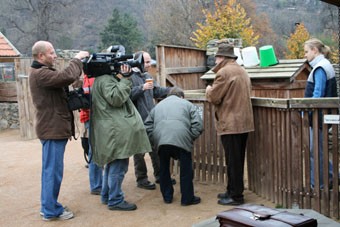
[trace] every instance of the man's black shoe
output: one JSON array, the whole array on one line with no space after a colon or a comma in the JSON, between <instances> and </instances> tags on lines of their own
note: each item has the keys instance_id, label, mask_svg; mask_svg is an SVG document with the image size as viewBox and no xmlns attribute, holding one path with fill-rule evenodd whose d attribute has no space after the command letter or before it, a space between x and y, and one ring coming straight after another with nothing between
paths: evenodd
<instances>
[{"instance_id":1,"label":"man's black shoe","mask_svg":"<svg viewBox=\"0 0 340 227\"><path fill-rule=\"evenodd\" d=\"M132 203L128 203L127 201L123 201L123 202L117 205L113 206L108 206L108 209L111 210L126 211L130 211L138 209L136 205Z\"/></svg>"},{"instance_id":2,"label":"man's black shoe","mask_svg":"<svg viewBox=\"0 0 340 227\"><path fill-rule=\"evenodd\" d=\"M176 184L176 180L173 178L171 178L172 185L175 185ZM157 178L156 183L159 184L160 182L159 178L158 180Z\"/></svg>"},{"instance_id":3,"label":"man's black shoe","mask_svg":"<svg viewBox=\"0 0 340 227\"><path fill-rule=\"evenodd\" d=\"M144 182L139 183L138 182L137 187L148 190L152 190L156 189L156 185L155 184L150 182L151 181L146 181Z\"/></svg>"},{"instance_id":4,"label":"man's black shoe","mask_svg":"<svg viewBox=\"0 0 340 227\"><path fill-rule=\"evenodd\" d=\"M240 205L244 203L244 199L240 199L236 200L230 197L229 198L225 198L218 200L218 204L223 205Z\"/></svg>"},{"instance_id":5,"label":"man's black shoe","mask_svg":"<svg viewBox=\"0 0 340 227\"><path fill-rule=\"evenodd\" d=\"M181 203L182 206L186 206L198 204L201 202L201 198L196 196L195 195L191 202L187 203Z\"/></svg>"},{"instance_id":6,"label":"man's black shoe","mask_svg":"<svg viewBox=\"0 0 340 227\"><path fill-rule=\"evenodd\" d=\"M229 196L227 192L223 193L219 193L217 196L217 198L222 199L230 198L229 197Z\"/></svg>"},{"instance_id":7,"label":"man's black shoe","mask_svg":"<svg viewBox=\"0 0 340 227\"><path fill-rule=\"evenodd\" d=\"M172 203L172 199L163 199L166 204L171 204Z\"/></svg>"}]
</instances>

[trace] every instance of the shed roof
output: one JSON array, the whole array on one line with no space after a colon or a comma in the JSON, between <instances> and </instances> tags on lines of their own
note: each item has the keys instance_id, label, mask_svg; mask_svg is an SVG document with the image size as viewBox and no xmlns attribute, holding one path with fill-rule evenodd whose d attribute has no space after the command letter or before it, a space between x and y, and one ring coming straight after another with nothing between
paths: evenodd
<instances>
[{"instance_id":1,"label":"shed roof","mask_svg":"<svg viewBox=\"0 0 340 227\"><path fill-rule=\"evenodd\" d=\"M16 57L21 55L19 51L15 48L9 40L0 32L0 57Z\"/></svg>"},{"instance_id":2,"label":"shed roof","mask_svg":"<svg viewBox=\"0 0 340 227\"><path fill-rule=\"evenodd\" d=\"M306 59L286 59L282 60L279 60L279 64L272 66L263 68L258 66L252 67L246 67L245 69L249 75L250 79L281 79L285 80L288 79L293 80L301 71L307 67L310 67L306 63ZM201 79L206 80L213 80L215 77L215 73L210 70L202 76Z\"/></svg>"}]
</instances>

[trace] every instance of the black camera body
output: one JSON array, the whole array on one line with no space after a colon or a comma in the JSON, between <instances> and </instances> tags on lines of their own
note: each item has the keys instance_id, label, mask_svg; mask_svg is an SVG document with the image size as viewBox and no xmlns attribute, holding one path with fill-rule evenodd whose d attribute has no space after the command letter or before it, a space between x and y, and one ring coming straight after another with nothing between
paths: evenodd
<instances>
[{"instance_id":1,"label":"black camera body","mask_svg":"<svg viewBox=\"0 0 340 227\"><path fill-rule=\"evenodd\" d=\"M132 68L133 67L138 67L144 73L144 60L142 55L135 59L134 60L134 55L125 55L125 50L124 46L120 45L109 46L108 51L110 53L96 53L92 54L87 58L83 59L83 70L86 75L90 78L92 77L96 77L107 74L110 75L114 75L120 72L120 67L124 64L128 65Z\"/></svg>"}]
</instances>

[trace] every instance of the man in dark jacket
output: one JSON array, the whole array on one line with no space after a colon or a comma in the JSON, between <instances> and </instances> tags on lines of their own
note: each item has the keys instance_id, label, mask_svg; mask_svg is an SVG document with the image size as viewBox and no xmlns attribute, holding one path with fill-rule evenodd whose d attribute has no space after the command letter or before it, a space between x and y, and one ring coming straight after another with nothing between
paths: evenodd
<instances>
[{"instance_id":1,"label":"man in dark jacket","mask_svg":"<svg viewBox=\"0 0 340 227\"><path fill-rule=\"evenodd\" d=\"M66 95L64 88L68 86L78 79L82 73L82 62L79 60L90 55L85 51L80 51L64 70L58 71L53 68L57 56L52 44L46 41L37 41L32 48L32 52L34 60L31 66L31 72L29 76L29 84L32 96L32 100L36 110L36 133L42 144L42 165L41 188L41 209L40 213L45 221L56 220L56 219L65 220L69 219L73 217L73 213L64 207L57 201L63 175L65 145L66 146L68 140L72 135L71 113L68 109Z\"/></svg>"},{"instance_id":2,"label":"man in dark jacket","mask_svg":"<svg viewBox=\"0 0 340 227\"><path fill-rule=\"evenodd\" d=\"M184 92L179 88L175 87L170 90L167 98L163 100L152 110L144 123L151 142L158 152L160 159L160 186L163 197L164 203L171 203L173 199L173 194L174 190L172 184L170 174L170 158L179 159L180 163L180 174L181 202L183 206L191 205L200 203L201 199L194 195L193 180L192 155L191 153L194 140L199 137L203 130L202 120L199 114L197 107L188 101L184 99Z\"/></svg>"},{"instance_id":3,"label":"man in dark jacket","mask_svg":"<svg viewBox=\"0 0 340 227\"><path fill-rule=\"evenodd\" d=\"M138 59L142 54L144 59L144 71L146 72L141 72L138 67L133 68L133 73L131 77L132 85L132 89L130 97L137 109L142 118L143 122L145 120L151 110L154 106L154 98L161 98L166 96L170 88L158 86L160 85L152 80L152 76L149 74L147 72L151 65L151 58L149 53L142 51L135 53L135 59ZM144 158L145 154L135 154L134 157L134 163L137 186L144 189L152 190L156 188L155 184L150 182L147 175L147 169L146 164ZM153 151L148 154L150 155L154 171L154 176L156 179L156 183L158 183L159 173L159 158L156 152ZM147 82L148 79L152 82ZM174 178L172 183L175 183Z\"/></svg>"}]
</instances>

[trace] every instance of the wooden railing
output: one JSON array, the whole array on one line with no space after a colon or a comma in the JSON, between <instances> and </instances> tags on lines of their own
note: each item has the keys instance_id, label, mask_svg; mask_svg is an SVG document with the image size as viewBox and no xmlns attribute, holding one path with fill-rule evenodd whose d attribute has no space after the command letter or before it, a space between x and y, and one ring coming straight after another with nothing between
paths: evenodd
<instances>
[{"instance_id":1,"label":"wooden railing","mask_svg":"<svg viewBox=\"0 0 340 227\"><path fill-rule=\"evenodd\" d=\"M323 137L322 144L324 156L323 161L324 176L319 176L320 162L317 153L319 152L318 143L319 130L317 126L319 122L319 114L328 114L337 116L339 107L339 98L307 99L288 99L252 98L255 127L255 131L249 134L247 149L247 158L248 188L255 193L285 208L296 207L315 210L327 216L339 219L339 129L338 124L322 124ZM214 124L214 107L206 101L201 91L186 92L186 98L194 103L202 109L205 130L195 143L193 154L195 180L220 184L224 184L226 180L225 161L224 152L220 142L220 138L216 135ZM308 112L312 113L314 143L313 147L314 157L314 170L315 186L311 187L309 129L310 131ZM333 177L328 176L329 161L333 166ZM332 182L332 184L319 185L322 178L324 182Z\"/></svg>"},{"instance_id":2,"label":"wooden railing","mask_svg":"<svg viewBox=\"0 0 340 227\"><path fill-rule=\"evenodd\" d=\"M329 114L337 116L339 105L339 98L319 99L263 99L253 98L253 104L255 127L255 132L250 134L247 150L249 189L275 203L288 208L295 206L302 208L313 209L327 216L339 218L339 153L338 124L322 124L322 147L324 156L323 161L323 175L319 176L320 165L318 139L320 130L318 130L319 118L319 113L325 115ZM310 139L310 129L308 113L312 113L313 129L313 136L314 167L315 171L313 173L315 181L314 187L311 186ZM332 178L328 175L329 163L333 163ZM323 186L320 185L321 179L325 182Z\"/></svg>"}]
</instances>

